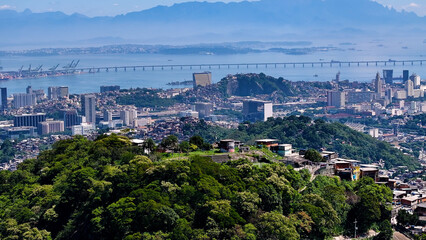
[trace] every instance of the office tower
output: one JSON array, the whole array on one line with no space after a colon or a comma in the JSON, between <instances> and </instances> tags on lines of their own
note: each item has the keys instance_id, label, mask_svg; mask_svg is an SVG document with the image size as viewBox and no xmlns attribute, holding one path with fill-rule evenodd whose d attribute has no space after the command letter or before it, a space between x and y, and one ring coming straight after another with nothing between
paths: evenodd
<instances>
[{"instance_id":1,"label":"office tower","mask_svg":"<svg viewBox=\"0 0 426 240\"><path fill-rule=\"evenodd\" d=\"M199 102L201 103L195 103L194 107L193 111L194 110L199 113L199 118L203 118L208 117L213 114L213 104L211 103L203 103Z\"/></svg>"},{"instance_id":2,"label":"office tower","mask_svg":"<svg viewBox=\"0 0 426 240\"><path fill-rule=\"evenodd\" d=\"M61 98L68 98L69 96L69 91L68 87L62 86L59 87L57 86L53 87L49 87L48 90L48 96L49 100L57 100Z\"/></svg>"},{"instance_id":3,"label":"office tower","mask_svg":"<svg viewBox=\"0 0 426 240\"><path fill-rule=\"evenodd\" d=\"M273 105L271 102L256 100L245 100L247 101L243 101L243 110L244 120L251 121L251 122L262 121L266 121L269 117L273 117Z\"/></svg>"},{"instance_id":4,"label":"office tower","mask_svg":"<svg viewBox=\"0 0 426 240\"><path fill-rule=\"evenodd\" d=\"M393 70L383 70L383 79L384 79L386 84L392 84L393 82Z\"/></svg>"},{"instance_id":5,"label":"office tower","mask_svg":"<svg viewBox=\"0 0 426 240\"><path fill-rule=\"evenodd\" d=\"M82 122L82 117L78 115L77 110L73 109L74 110L68 110L64 112L64 124L65 128L69 128L73 126L81 124L83 121Z\"/></svg>"},{"instance_id":6,"label":"office tower","mask_svg":"<svg viewBox=\"0 0 426 240\"><path fill-rule=\"evenodd\" d=\"M403 83L405 83L409 78L409 70L403 70Z\"/></svg>"},{"instance_id":7,"label":"office tower","mask_svg":"<svg viewBox=\"0 0 426 240\"><path fill-rule=\"evenodd\" d=\"M42 122L39 122L38 125L38 134L40 135L44 135L53 133L62 132L64 131L64 121L46 121Z\"/></svg>"},{"instance_id":8,"label":"office tower","mask_svg":"<svg viewBox=\"0 0 426 240\"><path fill-rule=\"evenodd\" d=\"M379 72L377 72L374 84L375 86L375 91L377 95L378 98L382 98L383 96L383 91L382 80L381 80Z\"/></svg>"},{"instance_id":9,"label":"office tower","mask_svg":"<svg viewBox=\"0 0 426 240\"><path fill-rule=\"evenodd\" d=\"M28 86L26 89L26 93L29 94L33 93L33 91L32 86Z\"/></svg>"},{"instance_id":10,"label":"office tower","mask_svg":"<svg viewBox=\"0 0 426 240\"><path fill-rule=\"evenodd\" d=\"M387 88L389 89L386 89L385 95L387 100L389 104L392 103L393 97L393 93L391 88Z\"/></svg>"},{"instance_id":11,"label":"office tower","mask_svg":"<svg viewBox=\"0 0 426 240\"><path fill-rule=\"evenodd\" d=\"M407 95L407 97L413 97L414 95L414 87L413 82L410 78L405 84L405 88Z\"/></svg>"},{"instance_id":12,"label":"office tower","mask_svg":"<svg viewBox=\"0 0 426 240\"><path fill-rule=\"evenodd\" d=\"M81 98L82 112L83 114L86 118L86 122L95 124L96 122L96 99L95 95L91 94L87 94L89 95L82 95Z\"/></svg>"},{"instance_id":13,"label":"office tower","mask_svg":"<svg viewBox=\"0 0 426 240\"><path fill-rule=\"evenodd\" d=\"M340 70L336 75L336 82L339 83L340 81L340 74L341 76Z\"/></svg>"},{"instance_id":14,"label":"office tower","mask_svg":"<svg viewBox=\"0 0 426 240\"><path fill-rule=\"evenodd\" d=\"M123 122L123 125L128 126L129 126L130 122L130 120L129 111L125 110L121 110L123 111L120 111L120 118Z\"/></svg>"},{"instance_id":15,"label":"office tower","mask_svg":"<svg viewBox=\"0 0 426 240\"><path fill-rule=\"evenodd\" d=\"M120 90L120 86L116 85L112 85L114 86L100 86L100 92L103 93L113 91L118 91Z\"/></svg>"},{"instance_id":16,"label":"office tower","mask_svg":"<svg viewBox=\"0 0 426 240\"><path fill-rule=\"evenodd\" d=\"M58 90L57 92L57 87L48 87L48 99L51 100L57 100L58 98L58 94L57 96Z\"/></svg>"},{"instance_id":17,"label":"office tower","mask_svg":"<svg viewBox=\"0 0 426 240\"><path fill-rule=\"evenodd\" d=\"M3 110L4 110L8 108L7 95L7 88L0 88L0 109Z\"/></svg>"},{"instance_id":18,"label":"office tower","mask_svg":"<svg viewBox=\"0 0 426 240\"><path fill-rule=\"evenodd\" d=\"M106 110L106 108L103 113L103 121L112 121L112 112L110 110Z\"/></svg>"},{"instance_id":19,"label":"office tower","mask_svg":"<svg viewBox=\"0 0 426 240\"><path fill-rule=\"evenodd\" d=\"M44 113L38 113L36 114L29 114L15 115L13 121L14 119L14 127L29 126L38 127L38 123L41 122L46 121L46 114Z\"/></svg>"},{"instance_id":20,"label":"office tower","mask_svg":"<svg viewBox=\"0 0 426 240\"><path fill-rule=\"evenodd\" d=\"M58 86L57 93L58 98L69 98L69 88L64 86L60 86L59 88Z\"/></svg>"},{"instance_id":21,"label":"office tower","mask_svg":"<svg viewBox=\"0 0 426 240\"><path fill-rule=\"evenodd\" d=\"M410 79L413 83L414 88L416 89L420 88L421 84L421 79L419 75L415 74L414 74L410 76Z\"/></svg>"},{"instance_id":22,"label":"office tower","mask_svg":"<svg viewBox=\"0 0 426 240\"><path fill-rule=\"evenodd\" d=\"M36 94L33 93L29 94L23 93L19 93L17 94L13 94L13 104L14 108L19 108L27 106L32 106L36 104Z\"/></svg>"},{"instance_id":23,"label":"office tower","mask_svg":"<svg viewBox=\"0 0 426 240\"><path fill-rule=\"evenodd\" d=\"M198 86L202 86L204 87L210 85L212 81L212 76L211 72L204 72L202 73L193 73L193 84L194 88Z\"/></svg>"},{"instance_id":24,"label":"office tower","mask_svg":"<svg viewBox=\"0 0 426 240\"><path fill-rule=\"evenodd\" d=\"M345 93L340 91L329 91L327 94L327 100L328 106L333 106L337 108L341 108L345 106Z\"/></svg>"}]
</instances>

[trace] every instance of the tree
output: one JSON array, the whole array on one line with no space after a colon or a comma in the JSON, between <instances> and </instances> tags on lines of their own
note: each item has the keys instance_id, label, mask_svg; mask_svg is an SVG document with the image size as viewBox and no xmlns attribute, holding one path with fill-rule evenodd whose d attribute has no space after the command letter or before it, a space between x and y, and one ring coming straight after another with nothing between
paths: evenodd
<instances>
[{"instance_id":1,"label":"tree","mask_svg":"<svg viewBox=\"0 0 426 240\"><path fill-rule=\"evenodd\" d=\"M389 220L384 220L384 221L380 223L379 228L380 233L374 237L374 240L389 240L393 239L393 230L391 224Z\"/></svg>"},{"instance_id":2,"label":"tree","mask_svg":"<svg viewBox=\"0 0 426 240\"><path fill-rule=\"evenodd\" d=\"M156 147L155 142L154 143L153 139L149 138L145 140L142 145L143 148L145 153L149 153L148 154L154 151Z\"/></svg>"},{"instance_id":3,"label":"tree","mask_svg":"<svg viewBox=\"0 0 426 240\"><path fill-rule=\"evenodd\" d=\"M308 149L306 152L304 157L309 160L315 162L323 162L324 160L320 153L314 149Z\"/></svg>"},{"instance_id":4,"label":"tree","mask_svg":"<svg viewBox=\"0 0 426 240\"><path fill-rule=\"evenodd\" d=\"M160 146L164 148L164 149L168 149L174 151L178 149L178 138L176 136L172 135L169 136L165 138L161 141Z\"/></svg>"},{"instance_id":5,"label":"tree","mask_svg":"<svg viewBox=\"0 0 426 240\"><path fill-rule=\"evenodd\" d=\"M340 220L336 212L331 205L331 204L319 196L314 194L308 194L303 196L299 204L299 209L307 213L312 219L314 223L313 227L312 236L319 237L323 237L330 236L335 233L336 227L340 224Z\"/></svg>"},{"instance_id":6,"label":"tree","mask_svg":"<svg viewBox=\"0 0 426 240\"><path fill-rule=\"evenodd\" d=\"M297 231L295 226L291 223L290 219L279 213L275 212L266 212L260 216L259 220L256 225L258 231L258 235L259 239L290 240L295 239L300 239L300 236Z\"/></svg>"},{"instance_id":7,"label":"tree","mask_svg":"<svg viewBox=\"0 0 426 240\"><path fill-rule=\"evenodd\" d=\"M186 141L182 141L179 145L180 152L181 151L187 153L189 152L191 146L190 143L189 143Z\"/></svg>"},{"instance_id":8,"label":"tree","mask_svg":"<svg viewBox=\"0 0 426 240\"><path fill-rule=\"evenodd\" d=\"M398 223L399 224L403 226L410 225L417 225L417 224L419 220L419 216L416 214L411 214L406 211L407 210L401 209L398 212L397 218L396 219Z\"/></svg>"}]
</instances>

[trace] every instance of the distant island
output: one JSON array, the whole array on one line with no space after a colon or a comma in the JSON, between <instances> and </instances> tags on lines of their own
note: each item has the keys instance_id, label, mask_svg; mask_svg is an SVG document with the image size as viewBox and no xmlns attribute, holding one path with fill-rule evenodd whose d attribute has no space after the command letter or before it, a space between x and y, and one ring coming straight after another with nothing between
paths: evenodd
<instances>
[{"instance_id":1,"label":"distant island","mask_svg":"<svg viewBox=\"0 0 426 240\"><path fill-rule=\"evenodd\" d=\"M289 55L304 55L328 51L342 51L346 49L329 46L318 46L320 47L310 46L311 42L299 41L293 42L244 42L226 43L204 44L197 44L177 46L175 45L145 45L133 44L111 45L96 47L57 48L44 48L28 50L22 50L0 51L0 56L50 56L73 55L96 54L153 54L176 55L228 55L237 54L260 53L268 52L283 53Z\"/></svg>"}]
</instances>

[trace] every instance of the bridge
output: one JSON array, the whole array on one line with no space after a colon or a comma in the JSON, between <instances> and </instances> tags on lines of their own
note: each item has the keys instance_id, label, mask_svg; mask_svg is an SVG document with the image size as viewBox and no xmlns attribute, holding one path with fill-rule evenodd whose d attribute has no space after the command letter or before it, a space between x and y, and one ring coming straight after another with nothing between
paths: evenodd
<instances>
[{"instance_id":1,"label":"bridge","mask_svg":"<svg viewBox=\"0 0 426 240\"><path fill-rule=\"evenodd\" d=\"M147 65L112 66L92 67L86 67L70 68L54 70L26 71L18 71L0 72L1 74L18 75L37 75L61 73L71 73L80 72L95 73L103 71L103 72L133 71L140 70L144 71L167 70L199 70L222 69L233 69L266 68L299 68L334 67L360 67L379 66L383 67L392 66L423 66L426 60L394 60L391 59L387 60L378 60L356 61L333 61L325 62L327 61L307 62L274 62L252 63L229 63L181 64Z\"/></svg>"},{"instance_id":2,"label":"bridge","mask_svg":"<svg viewBox=\"0 0 426 240\"><path fill-rule=\"evenodd\" d=\"M373 66L409 66L418 65L422 66L426 60L395 60L379 61L376 60L372 61L334 61L326 62L322 61L316 62L281 62L247 63L223 63L201 64L186 64L152 65L119 66L99 67L88 67L75 69L75 70L84 72L117 71L122 70L120 71L153 70L189 70L224 69L265 68L295 68L299 67L303 68L308 67L314 68L315 67L350 67Z\"/></svg>"}]
</instances>

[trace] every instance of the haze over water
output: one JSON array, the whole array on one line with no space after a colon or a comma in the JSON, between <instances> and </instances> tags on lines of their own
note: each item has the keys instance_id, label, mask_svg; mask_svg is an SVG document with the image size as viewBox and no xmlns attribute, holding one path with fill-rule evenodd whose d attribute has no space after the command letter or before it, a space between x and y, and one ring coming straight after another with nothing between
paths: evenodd
<instances>
[{"instance_id":1,"label":"haze over water","mask_svg":"<svg viewBox=\"0 0 426 240\"><path fill-rule=\"evenodd\" d=\"M342 80L348 79L352 81L368 82L374 78L377 71L381 73L383 69L394 69L394 77L402 76L402 70L408 69L411 73L417 73L422 77L426 76L425 64L421 66L417 64L406 63L405 66L389 64L386 65L355 66L349 67L343 64L340 68L337 63L332 67L325 64L323 68L307 66L294 68L288 65L285 69L281 66L276 68L270 65L266 68L262 64L257 68L253 66L247 68L246 66L238 68L232 65L230 69L213 67L210 69L206 67L180 70L176 69L155 70L147 69L145 71L128 69L126 73L122 70L96 73L88 73L66 76L31 79L19 79L4 81L0 81L0 87L8 87L8 94L25 92L26 86L30 85L35 89L43 89L47 91L48 86L69 86L70 93L78 93L99 92L99 85L119 85L123 88L139 87L158 88L185 87L183 86L167 86L168 82L191 80L193 72L212 71L213 82L217 82L228 74L245 73L263 73L276 77L281 77L293 81L328 81L333 79L338 71L340 71ZM373 51L347 50L343 51L319 52L308 55L289 55L278 53L259 53L228 55L175 55L141 54L101 55L97 54L72 56L73 55L60 56L32 57L14 56L2 57L2 64L5 71L18 69L23 65L26 70L31 63L33 69L42 64L45 70L60 63L60 68L73 60L80 59L79 67L90 67L140 65L168 65L191 64L240 63L255 63L320 61L352 61L375 60L386 61L390 59L396 60L425 59L423 52L412 49L405 49L379 48Z\"/></svg>"}]
</instances>

